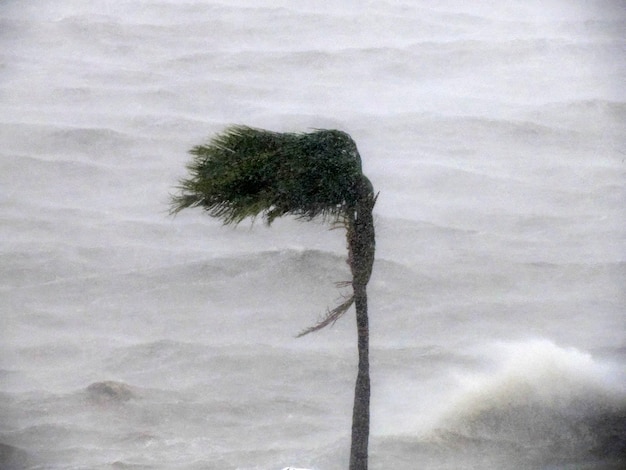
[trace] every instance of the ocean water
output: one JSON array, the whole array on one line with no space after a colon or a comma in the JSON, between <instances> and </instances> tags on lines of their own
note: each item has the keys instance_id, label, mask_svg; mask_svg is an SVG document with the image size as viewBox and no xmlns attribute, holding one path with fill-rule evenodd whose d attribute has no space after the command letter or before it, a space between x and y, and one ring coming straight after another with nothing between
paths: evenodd
<instances>
[{"instance_id":1,"label":"ocean water","mask_svg":"<svg viewBox=\"0 0 626 470\"><path fill-rule=\"evenodd\" d=\"M494 2L232 0L228 2L156 0L152 1L4 0L0 4L0 469L279 469L289 466L333 470L346 469L357 352L353 313L330 328L298 340L294 337L342 298L334 283L348 279L344 234L317 221L278 220L269 229L258 221L225 228L198 210L168 216L168 204L189 159L188 150L233 123L283 131L339 128L351 134L358 144L366 173L380 193L376 208L377 259L369 289L372 377L372 425L370 469L620 469L626 467L626 162L626 3L617 0Z\"/></svg>"}]
</instances>

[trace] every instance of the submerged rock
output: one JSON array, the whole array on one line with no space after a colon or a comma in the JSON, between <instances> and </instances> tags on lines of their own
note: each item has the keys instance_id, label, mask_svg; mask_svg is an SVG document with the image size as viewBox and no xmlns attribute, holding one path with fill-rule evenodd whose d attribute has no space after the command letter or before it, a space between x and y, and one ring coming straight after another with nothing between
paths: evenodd
<instances>
[{"instance_id":1,"label":"submerged rock","mask_svg":"<svg viewBox=\"0 0 626 470\"><path fill-rule=\"evenodd\" d=\"M0 468L4 470L18 470L25 469L31 466L32 461L28 453L22 449L4 443L0 443Z\"/></svg>"},{"instance_id":2,"label":"submerged rock","mask_svg":"<svg viewBox=\"0 0 626 470\"><path fill-rule=\"evenodd\" d=\"M88 386L86 390L91 399L99 401L124 402L137 397L135 393L130 386L121 382L111 381L105 381L101 382L95 382Z\"/></svg>"}]
</instances>

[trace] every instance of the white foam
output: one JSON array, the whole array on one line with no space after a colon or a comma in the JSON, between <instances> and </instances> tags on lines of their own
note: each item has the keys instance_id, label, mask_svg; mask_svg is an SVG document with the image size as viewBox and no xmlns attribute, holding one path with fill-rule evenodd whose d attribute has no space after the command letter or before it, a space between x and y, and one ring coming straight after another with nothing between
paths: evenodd
<instances>
[{"instance_id":1,"label":"white foam","mask_svg":"<svg viewBox=\"0 0 626 470\"><path fill-rule=\"evenodd\" d=\"M611 413L626 406L626 384L623 371L614 364L599 362L588 353L574 348L561 347L546 339L533 339L514 343L496 343L486 347L481 351L489 365L484 372L477 373L459 372L457 376L459 388L450 395L446 405L441 408L435 427L459 432L492 435L536 443L548 441L568 436L569 428L592 426L595 419L603 413Z\"/></svg>"}]
</instances>

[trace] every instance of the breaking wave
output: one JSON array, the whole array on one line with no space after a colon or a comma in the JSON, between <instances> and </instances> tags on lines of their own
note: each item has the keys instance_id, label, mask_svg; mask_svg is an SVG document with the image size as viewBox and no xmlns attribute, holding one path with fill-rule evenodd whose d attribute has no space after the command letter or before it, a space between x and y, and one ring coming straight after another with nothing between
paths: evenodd
<instances>
[{"instance_id":1,"label":"breaking wave","mask_svg":"<svg viewBox=\"0 0 626 470\"><path fill-rule=\"evenodd\" d=\"M547 340L534 340L526 342L494 345L488 349L495 363L492 369L481 374L459 376L462 387L441 416L436 434L445 440L462 438L473 440L497 442L523 449L536 455L548 455L552 458L588 455L605 458L626 458L626 446L622 438L626 433L626 390L623 371L615 365L600 363L589 354L572 348L562 348Z\"/></svg>"}]
</instances>

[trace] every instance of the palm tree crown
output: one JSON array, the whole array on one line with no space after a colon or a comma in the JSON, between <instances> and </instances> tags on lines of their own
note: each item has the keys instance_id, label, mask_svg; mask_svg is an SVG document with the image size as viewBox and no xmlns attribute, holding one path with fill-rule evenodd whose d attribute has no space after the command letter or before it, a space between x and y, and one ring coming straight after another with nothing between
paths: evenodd
<instances>
[{"instance_id":1,"label":"palm tree crown","mask_svg":"<svg viewBox=\"0 0 626 470\"><path fill-rule=\"evenodd\" d=\"M337 130L317 130L311 133L279 133L243 126L233 126L214 138L207 144L194 147L190 152L195 157L188 166L190 178L183 180L180 185L181 193L173 198L171 211L175 213L185 208L199 206L203 208L212 216L221 218L225 224L241 222L245 218L261 214L269 225L277 217L289 214L308 219L318 216L340 218L356 206L360 184L363 179L360 157L355 143L348 134Z\"/></svg>"}]
</instances>

